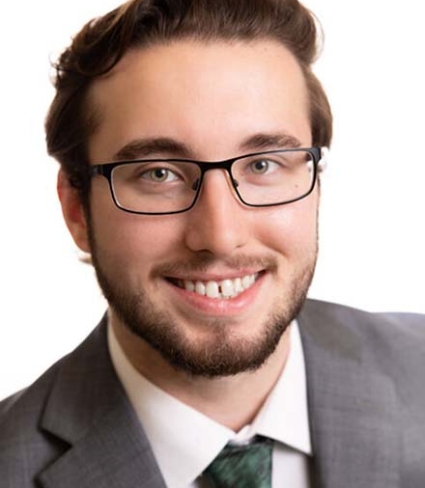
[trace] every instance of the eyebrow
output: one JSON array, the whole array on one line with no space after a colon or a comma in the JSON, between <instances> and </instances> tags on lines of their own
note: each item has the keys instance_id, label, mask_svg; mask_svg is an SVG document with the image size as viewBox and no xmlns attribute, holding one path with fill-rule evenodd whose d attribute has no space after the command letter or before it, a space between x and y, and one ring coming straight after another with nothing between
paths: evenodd
<instances>
[{"instance_id":1,"label":"eyebrow","mask_svg":"<svg viewBox=\"0 0 425 488\"><path fill-rule=\"evenodd\" d=\"M151 156L157 154L163 155L164 153L169 154L175 157L184 158L190 158L190 151L186 145L171 138L159 137L157 138L138 139L130 142L120 149L113 157L116 161L139 159Z\"/></svg>"},{"instance_id":2,"label":"eyebrow","mask_svg":"<svg viewBox=\"0 0 425 488\"><path fill-rule=\"evenodd\" d=\"M270 134L266 133L259 133L254 135L253 135L244 140L240 146L241 150L246 151L269 150L273 149L286 148L296 148L301 147L301 142L295 137L285 133L274 133Z\"/></svg>"},{"instance_id":3,"label":"eyebrow","mask_svg":"<svg viewBox=\"0 0 425 488\"><path fill-rule=\"evenodd\" d=\"M120 161L140 159L157 155L167 155L180 158L189 159L194 156L187 146L183 143L171 138L163 137L135 139L124 146L113 156L113 161ZM240 145L241 152L252 151L257 151L284 148L296 148L301 146L300 140L288 134L282 133L269 134L265 133L259 133L247 137Z\"/></svg>"}]
</instances>

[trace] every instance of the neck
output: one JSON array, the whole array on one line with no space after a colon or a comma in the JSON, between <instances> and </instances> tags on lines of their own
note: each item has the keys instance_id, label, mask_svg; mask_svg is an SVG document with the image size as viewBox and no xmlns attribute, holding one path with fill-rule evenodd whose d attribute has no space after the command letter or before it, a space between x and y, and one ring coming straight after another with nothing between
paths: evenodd
<instances>
[{"instance_id":1,"label":"neck","mask_svg":"<svg viewBox=\"0 0 425 488\"><path fill-rule=\"evenodd\" d=\"M246 425L252 422L276 383L286 363L289 351L289 340L290 326L284 333L275 351L261 367L255 371L245 372L235 375L216 378L209 378L194 376L173 367L155 350L139 337L135 337L127 328L112 318L111 322L114 333L124 353L134 368L148 380L167 393L217 422L237 432Z\"/></svg>"}]
</instances>

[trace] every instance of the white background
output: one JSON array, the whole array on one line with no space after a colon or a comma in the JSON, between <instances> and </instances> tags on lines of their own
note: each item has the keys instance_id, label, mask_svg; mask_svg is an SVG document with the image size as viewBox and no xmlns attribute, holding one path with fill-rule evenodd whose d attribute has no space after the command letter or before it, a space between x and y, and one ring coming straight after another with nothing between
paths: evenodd
<instances>
[{"instance_id":1,"label":"white background","mask_svg":"<svg viewBox=\"0 0 425 488\"><path fill-rule=\"evenodd\" d=\"M425 39L420 1L414 0L359 0L352 2L309 0L306 4L313 9L321 21L326 35L324 51L316 70L328 91L335 117L335 134L330 166L323 185L320 258L311 296L373 310L400 310L424 312L425 240L424 222L425 194L424 120L425 114L425 72L423 68ZM0 261L1 312L0 329L0 398L30 383L54 361L75 347L97 323L105 307L90 267L78 262L78 254L64 226L55 193L56 163L47 157L44 144L43 120L54 91L49 82L49 59L53 59L85 21L116 6L119 0L99 0L64 2L53 0L23 1L3 4L0 25L0 52L1 72L0 105L1 142L0 211L2 231Z\"/></svg>"}]
</instances>

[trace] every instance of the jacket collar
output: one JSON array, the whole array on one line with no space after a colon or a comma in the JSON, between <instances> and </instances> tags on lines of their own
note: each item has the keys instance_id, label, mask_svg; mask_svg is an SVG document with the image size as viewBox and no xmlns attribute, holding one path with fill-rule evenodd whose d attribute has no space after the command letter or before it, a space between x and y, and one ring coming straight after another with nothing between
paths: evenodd
<instances>
[{"instance_id":1,"label":"jacket collar","mask_svg":"<svg viewBox=\"0 0 425 488\"><path fill-rule=\"evenodd\" d=\"M106 319L76 351L62 361L41 422L41 428L57 439L70 445L69 449L39 476L39 481L44 488L56 487L67 488L104 488L113 486L117 488L128 488L136 486L146 488L166 488L144 432L116 376L110 360L106 342Z\"/></svg>"},{"instance_id":2,"label":"jacket collar","mask_svg":"<svg viewBox=\"0 0 425 488\"><path fill-rule=\"evenodd\" d=\"M305 352L309 411L314 457L314 477L319 488L361 487L368 488L394 488L399 486L399 427L397 423L397 398L393 382L385 374L381 374L367 355L363 337L356 333L356 327L366 320L359 314L356 319L345 308L325 305L309 300L298 318ZM353 321L354 327L347 327L347 321Z\"/></svg>"}]
</instances>

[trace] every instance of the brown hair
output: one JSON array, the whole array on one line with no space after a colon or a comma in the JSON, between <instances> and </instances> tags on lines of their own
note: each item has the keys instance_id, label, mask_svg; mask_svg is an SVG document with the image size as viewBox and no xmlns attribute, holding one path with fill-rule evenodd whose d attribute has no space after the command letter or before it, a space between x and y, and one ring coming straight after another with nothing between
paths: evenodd
<instances>
[{"instance_id":1,"label":"brown hair","mask_svg":"<svg viewBox=\"0 0 425 488\"><path fill-rule=\"evenodd\" d=\"M296 0L132 0L102 17L89 21L75 37L71 45L63 52L55 66L56 74L54 82L56 94L47 116L46 125L46 136L48 152L59 161L73 185L79 188L84 205L88 203L89 179L87 175L88 162L87 141L96 128L95 114L91 113L88 101L88 89L93 80L112 69L130 48L145 47L156 43L188 38L207 42L214 39L233 40L254 40L262 37L277 40L289 49L298 61L304 74L309 92L311 129L313 144L319 146L330 146L332 134L332 116L326 94L311 68L317 54L317 32L315 19L311 13Z\"/></svg>"}]
</instances>

